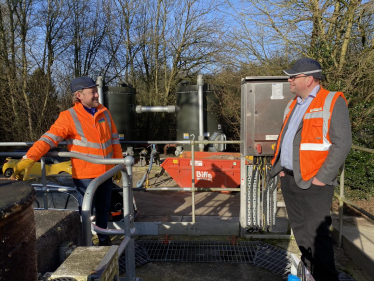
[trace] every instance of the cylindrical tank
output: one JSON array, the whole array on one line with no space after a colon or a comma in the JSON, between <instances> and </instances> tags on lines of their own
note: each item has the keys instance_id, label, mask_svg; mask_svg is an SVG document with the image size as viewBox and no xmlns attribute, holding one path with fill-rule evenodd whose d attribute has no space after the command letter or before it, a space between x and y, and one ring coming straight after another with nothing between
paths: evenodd
<instances>
[{"instance_id":1,"label":"cylindrical tank","mask_svg":"<svg viewBox=\"0 0 374 281\"><path fill-rule=\"evenodd\" d=\"M104 95L104 105L109 109L118 131L120 139L121 140L131 141L136 140L137 136L136 123L136 114L135 110L136 102L136 89L128 85L123 83L116 87L106 86L103 87ZM121 144L125 152L127 146L132 146L128 144Z\"/></svg>"},{"instance_id":2,"label":"cylindrical tank","mask_svg":"<svg viewBox=\"0 0 374 281\"><path fill-rule=\"evenodd\" d=\"M37 273L36 236L34 213L32 204L35 198L35 192L31 185L25 182L21 181L2 180L0 183L0 280L37 280Z\"/></svg>"},{"instance_id":3,"label":"cylindrical tank","mask_svg":"<svg viewBox=\"0 0 374 281\"><path fill-rule=\"evenodd\" d=\"M176 132L177 136L177 140L189 140L192 133L197 141L199 132L199 117L198 94L198 85L189 85L185 83L180 83L176 89L177 117L177 127ZM209 84L204 84L203 89L203 109L204 139L208 140L215 132L222 133L221 122L216 94L217 87ZM191 150L191 145L183 145L183 149L187 151ZM198 150L198 145L195 145L195 150ZM208 150L207 146L204 150Z\"/></svg>"}]
</instances>

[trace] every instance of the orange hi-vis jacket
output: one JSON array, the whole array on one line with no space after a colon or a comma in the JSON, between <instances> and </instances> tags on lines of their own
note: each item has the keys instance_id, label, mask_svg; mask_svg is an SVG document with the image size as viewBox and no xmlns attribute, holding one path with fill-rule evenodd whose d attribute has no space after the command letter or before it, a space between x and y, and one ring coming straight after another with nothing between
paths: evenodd
<instances>
[{"instance_id":1,"label":"orange hi-vis jacket","mask_svg":"<svg viewBox=\"0 0 374 281\"><path fill-rule=\"evenodd\" d=\"M329 134L329 132L331 117L335 102L341 96L346 100L342 92L330 92L322 88L320 90L309 106L304 115L301 134L301 142L299 147L300 163L300 168L302 179L305 181L309 180L316 175L323 164L328 154L329 149L331 145ZM272 161L272 165L274 165L276 160L279 155L282 137L284 132L285 125L289 122L289 118L297 102L297 96L287 104L284 114L284 119L281 131L277 141L276 149Z\"/></svg>"},{"instance_id":2,"label":"orange hi-vis jacket","mask_svg":"<svg viewBox=\"0 0 374 281\"><path fill-rule=\"evenodd\" d=\"M100 104L97 108L97 112L93 116L85 110L81 103L76 103L73 107L60 113L59 117L51 127L29 150L26 155L29 158L38 161L50 148L54 148L61 141L65 139L67 143L68 151L100 159L117 158L123 158L122 152L116 127L107 108ZM72 177L78 179L95 178L101 175L113 167L114 165L95 164L79 159L71 158L72 166Z\"/></svg>"}]
</instances>

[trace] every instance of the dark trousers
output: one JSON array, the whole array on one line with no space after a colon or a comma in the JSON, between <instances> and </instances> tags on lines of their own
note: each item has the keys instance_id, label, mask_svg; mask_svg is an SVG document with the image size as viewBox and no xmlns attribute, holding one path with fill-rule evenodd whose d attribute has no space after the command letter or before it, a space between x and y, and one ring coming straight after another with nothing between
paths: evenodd
<instances>
[{"instance_id":1,"label":"dark trousers","mask_svg":"<svg viewBox=\"0 0 374 281\"><path fill-rule=\"evenodd\" d=\"M330 212L334 190L334 187L330 185L321 186L313 185L308 189L302 189L297 186L295 182L294 177L286 174L284 177L281 177L281 187L290 223L292 229L297 243L302 255L302 260L310 270L315 280L320 281L324 280L329 281L338 281L338 273L335 268L334 254L333 247L333 243L329 228L332 222Z\"/></svg>"},{"instance_id":2,"label":"dark trousers","mask_svg":"<svg viewBox=\"0 0 374 281\"><path fill-rule=\"evenodd\" d=\"M112 187L112 179L108 179L108 180L101 184L96 191L93 201L93 206L96 211L96 225L103 229L107 229L108 220L108 216L110 208L111 201ZM77 189L78 195L79 210L81 211L82 204L84 195L88 186L93 179L73 179L75 185ZM109 236L98 233L99 240L103 241Z\"/></svg>"}]
</instances>

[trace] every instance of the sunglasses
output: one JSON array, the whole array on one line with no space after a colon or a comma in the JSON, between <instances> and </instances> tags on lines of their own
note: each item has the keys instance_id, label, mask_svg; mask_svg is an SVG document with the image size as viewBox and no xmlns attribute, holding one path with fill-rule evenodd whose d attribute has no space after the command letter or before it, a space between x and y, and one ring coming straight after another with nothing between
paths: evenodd
<instances>
[{"instance_id":1,"label":"sunglasses","mask_svg":"<svg viewBox=\"0 0 374 281\"><path fill-rule=\"evenodd\" d=\"M289 76L289 79L293 81L295 81L295 79L304 77L308 77L308 75L298 76L294 75L296 76Z\"/></svg>"}]
</instances>

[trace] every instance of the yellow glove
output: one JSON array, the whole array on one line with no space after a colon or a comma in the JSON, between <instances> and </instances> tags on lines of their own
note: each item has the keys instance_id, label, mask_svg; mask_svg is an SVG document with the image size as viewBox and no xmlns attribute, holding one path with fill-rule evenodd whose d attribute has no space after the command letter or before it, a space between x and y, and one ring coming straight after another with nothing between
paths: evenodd
<instances>
[{"instance_id":1,"label":"yellow glove","mask_svg":"<svg viewBox=\"0 0 374 281\"><path fill-rule=\"evenodd\" d=\"M122 177L122 174L120 170L119 172L118 172L113 176L113 180L116 181L118 182L116 183L119 183Z\"/></svg>"},{"instance_id":2,"label":"yellow glove","mask_svg":"<svg viewBox=\"0 0 374 281\"><path fill-rule=\"evenodd\" d=\"M11 176L11 179L23 180L27 180L29 172L34 164L35 162L34 160L26 158L24 158L18 162L15 166L14 168L14 172ZM20 173L24 172L25 170L25 177Z\"/></svg>"}]
</instances>

